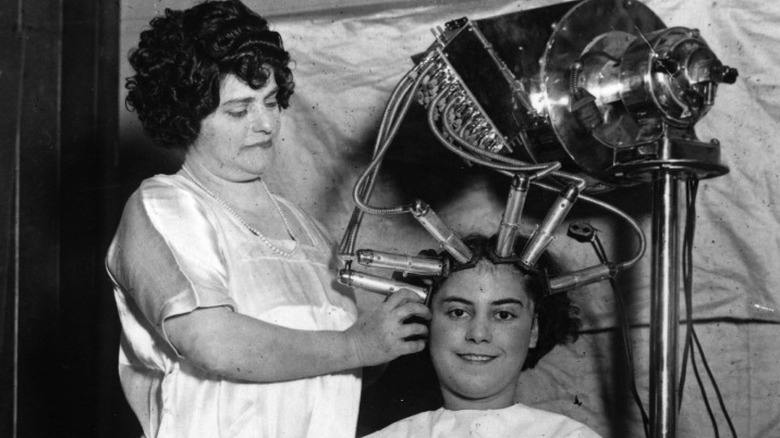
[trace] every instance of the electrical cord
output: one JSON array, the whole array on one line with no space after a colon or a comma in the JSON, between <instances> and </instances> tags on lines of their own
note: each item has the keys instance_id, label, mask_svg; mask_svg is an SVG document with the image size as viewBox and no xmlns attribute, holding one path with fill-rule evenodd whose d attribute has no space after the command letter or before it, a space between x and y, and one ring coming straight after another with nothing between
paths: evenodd
<instances>
[{"instance_id":1,"label":"electrical cord","mask_svg":"<svg viewBox=\"0 0 780 438\"><path fill-rule=\"evenodd\" d=\"M692 270L693 266L692 253L695 224L695 199L698 186L698 182L694 180L686 183L686 213L685 228L683 238L682 259L683 281L686 306L686 325L687 329L685 350L690 351L690 362L709 418L713 428L715 438L719 438L720 434L716 419L709 402L709 398L700 375L696 361L695 352L692 348L692 341L695 331L693 324L692 283L693 274ZM683 385L686 370L684 367L681 372L681 385ZM678 398L682 399L683 386L678 389L680 396ZM678 410L682 407L681 402Z\"/></svg>"},{"instance_id":2,"label":"electrical cord","mask_svg":"<svg viewBox=\"0 0 780 438\"><path fill-rule=\"evenodd\" d=\"M637 221L632 218L626 213L619 209L605 202L586 195L579 194L578 200L591 204L617 216L625 221L632 229L636 235L639 241L639 246L634 257L632 259L616 264L615 267L618 271L628 269L637 263L642 257L646 250L646 239L645 235ZM555 192L559 192L559 189L548 184L535 180L532 184L549 191Z\"/></svg>"},{"instance_id":3,"label":"electrical cord","mask_svg":"<svg viewBox=\"0 0 780 438\"><path fill-rule=\"evenodd\" d=\"M365 212L373 214L401 214L410 211L409 206L389 207L372 207L365 203L371 195L375 178L380 168L382 161L398 131L404 117L411 105L414 96L414 92L419 86L426 73L432 67L427 65L420 73L411 86L404 87L400 93L401 99L401 108L392 120L384 120L380 128L380 134L377 138L374 154L371 162L360 176L353 190L353 197L359 209ZM386 113L395 113L395 97L388 105ZM389 122L390 127L386 128L385 122Z\"/></svg>"},{"instance_id":4,"label":"electrical cord","mask_svg":"<svg viewBox=\"0 0 780 438\"><path fill-rule=\"evenodd\" d=\"M685 227L683 236L682 255L682 267L684 294L686 309L686 331L678 392L678 414L681 409L683 400L688 360L691 353L693 328L692 277L692 244L695 225L695 187L689 183L685 185L686 189L686 210Z\"/></svg>"},{"instance_id":5,"label":"electrical cord","mask_svg":"<svg viewBox=\"0 0 780 438\"><path fill-rule=\"evenodd\" d=\"M691 354L691 363L698 386L702 395L706 410L712 424L714 433L714 438L719 438L720 436L719 430L716 419L709 402L708 396L699 372L698 367L696 363L695 355Z\"/></svg>"},{"instance_id":6,"label":"electrical cord","mask_svg":"<svg viewBox=\"0 0 780 438\"><path fill-rule=\"evenodd\" d=\"M391 93L382 118L375 144L371 163L361 174L353 189L353 197L356 205L339 246L339 254L350 255L354 253L354 248L362 220L366 212L377 214L393 214L404 213L408 211L408 207L376 208L367 205L363 202L369 199L373 190L377 174L383 158L399 129L403 118L411 105L415 93L427 72L432 68L431 64L418 64L404 75ZM410 85L406 84L411 81Z\"/></svg>"},{"instance_id":7,"label":"electrical cord","mask_svg":"<svg viewBox=\"0 0 780 438\"><path fill-rule=\"evenodd\" d=\"M687 357L690 353L691 364L707 410L716 438L720 436L718 425L696 363L695 354L697 350L715 392L720 408L724 415L733 438L737 438L737 434L716 380L710 368L703 349L695 330L693 323L692 284L693 276L693 244L696 216L695 203L698 190L698 180L688 180L686 184L686 216L682 255L683 279L686 308L686 323L687 329L685 350L681 374L680 385L678 389L680 408L682 403Z\"/></svg>"},{"instance_id":8,"label":"electrical cord","mask_svg":"<svg viewBox=\"0 0 780 438\"><path fill-rule=\"evenodd\" d=\"M686 307L686 342L680 381L680 385L678 389L678 412L682 407L682 403L688 356L690 356L690 363L708 415L713 428L715 438L720 438L720 433L714 414L696 362L695 352L692 348L692 341L695 331L693 324L692 283L692 270L693 266L692 251L695 226L695 200L698 182L694 180L686 183L686 214L682 250L682 264L684 292Z\"/></svg>"},{"instance_id":9,"label":"electrical cord","mask_svg":"<svg viewBox=\"0 0 780 438\"><path fill-rule=\"evenodd\" d=\"M737 434L732 420L728 412L723 398L718 386L715 382L715 379L706 359L703 349L697 335L694 330L693 338L697 346L697 348L702 358L703 364L711 381L712 381L714 390L721 409L723 412L731 433L734 438L736 438Z\"/></svg>"},{"instance_id":10,"label":"electrical cord","mask_svg":"<svg viewBox=\"0 0 780 438\"><path fill-rule=\"evenodd\" d=\"M633 398L640 411L645 437L649 438L649 418L641 399L636 385L636 381L632 348L633 343L630 332L630 328L626 311L622 296L618 289L617 283L614 278L610 278L609 281L615 299L622 335L623 347L628 368L629 376L630 390ZM601 263L605 264L609 262L606 252L597 234L594 234L591 243Z\"/></svg>"}]
</instances>

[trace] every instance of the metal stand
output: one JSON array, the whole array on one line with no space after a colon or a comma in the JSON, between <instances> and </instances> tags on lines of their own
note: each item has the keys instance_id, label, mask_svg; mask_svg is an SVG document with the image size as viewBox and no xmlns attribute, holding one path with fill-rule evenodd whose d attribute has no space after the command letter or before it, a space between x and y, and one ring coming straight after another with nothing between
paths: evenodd
<instances>
[{"instance_id":1,"label":"metal stand","mask_svg":"<svg viewBox=\"0 0 780 438\"><path fill-rule=\"evenodd\" d=\"M650 361L651 365L650 374L650 436L660 438L669 438L676 436L676 426L677 402L675 389L677 380L677 349L679 312L678 285L678 203L679 181L672 170L660 170L654 186L654 195L652 237L652 275Z\"/></svg>"},{"instance_id":2,"label":"metal stand","mask_svg":"<svg viewBox=\"0 0 780 438\"><path fill-rule=\"evenodd\" d=\"M616 174L639 180L652 181L654 190L653 199L651 297L650 371L650 436L654 438L675 438L677 428L677 396L676 387L678 380L677 364L679 313L679 280L678 218L680 182L689 179L705 179L719 176L728 172L728 168L720 164L720 146L718 142L703 143L691 138L686 139L680 132L665 127L663 137L657 141L656 159L614 166Z\"/></svg>"}]
</instances>

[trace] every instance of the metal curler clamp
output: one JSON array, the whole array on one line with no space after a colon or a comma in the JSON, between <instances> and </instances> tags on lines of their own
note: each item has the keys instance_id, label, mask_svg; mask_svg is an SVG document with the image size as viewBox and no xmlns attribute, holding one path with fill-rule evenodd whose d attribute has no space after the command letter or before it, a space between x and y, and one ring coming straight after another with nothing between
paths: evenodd
<instances>
[{"instance_id":1,"label":"metal curler clamp","mask_svg":"<svg viewBox=\"0 0 780 438\"><path fill-rule=\"evenodd\" d=\"M570 289L598 282L609 279L615 276L617 272L615 264L611 263L604 263L606 264L597 265L571 272L548 279L548 293L552 294L564 292Z\"/></svg>"},{"instance_id":2,"label":"metal curler clamp","mask_svg":"<svg viewBox=\"0 0 780 438\"><path fill-rule=\"evenodd\" d=\"M499 228L496 250L497 255L501 257L508 257L513 253L514 245L519 231L520 221L528 191L530 187L530 179L527 175L521 174L514 177L511 185L505 210Z\"/></svg>"},{"instance_id":3,"label":"metal curler clamp","mask_svg":"<svg viewBox=\"0 0 780 438\"><path fill-rule=\"evenodd\" d=\"M579 188L575 185L570 185L560 194L540 226L536 230L524 248L521 254L521 263L530 266L535 266L536 262L541 255L554 238L553 234L555 230L563 221L579 195Z\"/></svg>"},{"instance_id":4,"label":"metal curler clamp","mask_svg":"<svg viewBox=\"0 0 780 438\"><path fill-rule=\"evenodd\" d=\"M340 283L348 286L360 288L367 291L386 295L390 295L404 289L410 290L416 294L424 301L426 301L430 291L429 287L422 287L409 284L399 281L359 272L348 269L341 269L338 274L338 280Z\"/></svg>"},{"instance_id":5,"label":"metal curler clamp","mask_svg":"<svg viewBox=\"0 0 780 438\"><path fill-rule=\"evenodd\" d=\"M360 265L377 268L388 269L401 272L403 276L410 274L428 276L442 276L446 271L446 266L450 260L446 259L443 260L436 257L420 256L422 255L414 256L406 254L399 254L370 250L357 250L357 261Z\"/></svg>"},{"instance_id":6,"label":"metal curler clamp","mask_svg":"<svg viewBox=\"0 0 780 438\"><path fill-rule=\"evenodd\" d=\"M428 232L453 258L460 263L466 263L472 258L472 252L436 214L426 202L417 199L412 206L411 213Z\"/></svg>"}]
</instances>

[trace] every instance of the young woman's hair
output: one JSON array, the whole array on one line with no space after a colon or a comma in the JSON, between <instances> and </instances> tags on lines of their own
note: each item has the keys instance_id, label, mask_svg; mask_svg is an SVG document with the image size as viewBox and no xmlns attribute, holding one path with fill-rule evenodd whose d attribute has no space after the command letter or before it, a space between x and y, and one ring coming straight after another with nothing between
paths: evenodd
<instances>
[{"instance_id":1,"label":"young woman's hair","mask_svg":"<svg viewBox=\"0 0 780 438\"><path fill-rule=\"evenodd\" d=\"M522 369L533 368L541 358L551 351L556 345L573 342L577 339L581 323L578 316L579 310L572 302L566 293L548 295L546 274L554 275L561 273L560 267L550 255L546 252L540 257L534 269L528 269L513 261L503 261L491 255L495 248L495 240L482 236L476 235L467 237L464 241L472 250L473 256L469 262L460 266L455 262L454 269L468 269L482 262L497 264L507 264L524 274L525 286L534 304L539 332L537 343L535 347L529 350ZM431 296L447 281L445 277L433 282ZM524 241L519 239L516 246L521 249Z\"/></svg>"},{"instance_id":2,"label":"young woman's hair","mask_svg":"<svg viewBox=\"0 0 780 438\"><path fill-rule=\"evenodd\" d=\"M293 76L289 66L290 56L284 49L281 36L276 32L269 30L266 20L248 8L238 0L206 1L186 10L166 9L164 14L151 20L149 29L142 32L138 46L130 53L129 61L136 74L126 80L127 95L126 102L128 109L136 111L145 131L158 144L165 147L187 149L199 134L201 121L219 106L220 81L228 74L232 74L254 89L263 88L272 73L278 86L276 98L281 108L287 108L294 88Z\"/></svg>"}]
</instances>

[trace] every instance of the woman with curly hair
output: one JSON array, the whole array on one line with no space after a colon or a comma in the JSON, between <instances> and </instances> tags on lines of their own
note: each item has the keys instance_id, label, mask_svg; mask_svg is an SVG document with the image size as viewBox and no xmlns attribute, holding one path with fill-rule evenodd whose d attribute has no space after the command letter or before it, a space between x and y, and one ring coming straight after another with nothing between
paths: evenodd
<instances>
[{"instance_id":1,"label":"woman with curly hair","mask_svg":"<svg viewBox=\"0 0 780 438\"><path fill-rule=\"evenodd\" d=\"M453 264L453 272L441 281L434 283L430 300L432 316L430 322L429 355L438 380L444 407L437 410L420 413L394 423L368 437L449 438L466 437L591 438L599 436L586 426L565 416L532 408L516 402L516 392L521 371L535 366L541 358L557 345L576 340L579 327L578 310L565 294L548 295L544 271L555 270L552 259L545 254L537 265L539 269L529 270L510 260L493 256L492 241L482 237L472 237L465 241L473 250L472 260L463 265Z\"/></svg>"},{"instance_id":2,"label":"woman with curly hair","mask_svg":"<svg viewBox=\"0 0 780 438\"><path fill-rule=\"evenodd\" d=\"M135 74L127 80L127 106L137 113L145 131L158 145L181 150L185 161L178 173L147 178L128 201L105 263L112 279L122 327L119 372L124 392L147 437L352 437L355 433L362 367L381 364L396 357L421 350L427 329L423 323L403 323L410 318L425 321L430 311L409 291L398 292L371 312L358 315L353 292L335 282L336 263L332 243L319 224L292 203L271 193L265 184L277 153L282 110L287 108L295 85L280 35L269 29L267 21L237 0L205 2L185 10L169 10L152 20L129 59Z\"/></svg>"}]
</instances>

